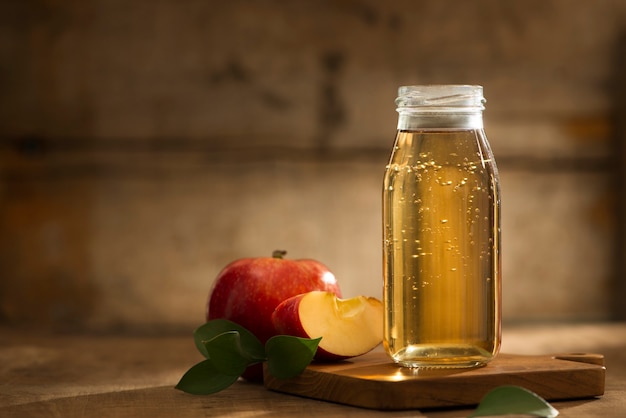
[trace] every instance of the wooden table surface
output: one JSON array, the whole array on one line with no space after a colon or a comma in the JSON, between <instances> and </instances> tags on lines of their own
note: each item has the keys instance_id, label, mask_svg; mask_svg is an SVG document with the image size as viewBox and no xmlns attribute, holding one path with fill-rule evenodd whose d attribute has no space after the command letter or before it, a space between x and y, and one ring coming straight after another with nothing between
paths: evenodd
<instances>
[{"instance_id":1,"label":"wooden table surface","mask_svg":"<svg viewBox=\"0 0 626 418\"><path fill-rule=\"evenodd\" d=\"M241 381L224 391L210 396L192 396L173 389L183 372L202 358L195 350L191 336L49 335L10 329L0 329L0 417L79 417L90 416L113 417L292 417L297 416L318 417L465 417L472 409L384 412L340 405L272 392L260 386ZM503 352L525 354L545 354L575 352L592 352L604 354L607 368L605 394L602 398L553 403L563 417L626 417L626 323L572 324L504 327Z\"/></svg>"}]
</instances>

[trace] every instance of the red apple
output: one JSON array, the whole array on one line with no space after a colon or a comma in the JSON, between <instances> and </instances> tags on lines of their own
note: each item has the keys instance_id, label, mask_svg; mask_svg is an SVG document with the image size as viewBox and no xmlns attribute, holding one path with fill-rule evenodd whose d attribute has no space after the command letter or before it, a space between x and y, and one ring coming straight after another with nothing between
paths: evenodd
<instances>
[{"instance_id":1,"label":"red apple","mask_svg":"<svg viewBox=\"0 0 626 418\"><path fill-rule=\"evenodd\" d=\"M372 297L359 296L348 299L341 299L332 293L321 291L313 291L307 293L294 296L284 301L277 307L272 316L272 321L278 333L306 338L315 338L322 337L315 356L316 360L339 360L361 355L370 351L382 342L383 324L383 306L381 301Z\"/></svg>"},{"instance_id":2,"label":"red apple","mask_svg":"<svg viewBox=\"0 0 626 418\"><path fill-rule=\"evenodd\" d=\"M287 253L283 251L275 251L272 257L245 258L234 261L225 267L218 275L211 290L206 313L206 320L223 318L230 320L248 329L264 344L268 339L276 334L271 318L272 313L279 303L295 295L315 290L328 291L340 296L340 289L335 277L326 266L317 261L309 259L291 260L282 258ZM259 365L254 371L247 371L243 376L250 380L262 380L262 369Z\"/></svg>"}]
</instances>

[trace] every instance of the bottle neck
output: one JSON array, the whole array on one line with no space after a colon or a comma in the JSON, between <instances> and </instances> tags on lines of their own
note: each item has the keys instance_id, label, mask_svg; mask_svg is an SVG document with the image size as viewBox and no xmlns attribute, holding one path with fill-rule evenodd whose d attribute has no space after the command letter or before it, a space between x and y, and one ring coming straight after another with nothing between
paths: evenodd
<instances>
[{"instance_id":1,"label":"bottle neck","mask_svg":"<svg viewBox=\"0 0 626 418\"><path fill-rule=\"evenodd\" d=\"M483 128L482 113L485 101L482 87L475 85L424 85L420 86L403 86L398 89L398 96L396 100L397 110L399 114L398 130L422 130L426 129L433 130L437 129L472 130Z\"/></svg>"},{"instance_id":2,"label":"bottle neck","mask_svg":"<svg viewBox=\"0 0 626 418\"><path fill-rule=\"evenodd\" d=\"M448 130L472 130L483 129L483 123L482 112L459 112L451 113L429 112L417 112L403 111L403 109L399 109L398 130L439 130L443 129Z\"/></svg>"}]
</instances>

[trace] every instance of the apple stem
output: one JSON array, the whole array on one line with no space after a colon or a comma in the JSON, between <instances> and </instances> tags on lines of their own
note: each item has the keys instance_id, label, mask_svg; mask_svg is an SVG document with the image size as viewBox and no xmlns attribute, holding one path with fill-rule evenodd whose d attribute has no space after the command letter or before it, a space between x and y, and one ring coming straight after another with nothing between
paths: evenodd
<instances>
[{"instance_id":1,"label":"apple stem","mask_svg":"<svg viewBox=\"0 0 626 418\"><path fill-rule=\"evenodd\" d=\"M272 257L274 258L283 259L283 258L287 253L287 251L283 250L275 250L274 252L273 250Z\"/></svg>"}]
</instances>

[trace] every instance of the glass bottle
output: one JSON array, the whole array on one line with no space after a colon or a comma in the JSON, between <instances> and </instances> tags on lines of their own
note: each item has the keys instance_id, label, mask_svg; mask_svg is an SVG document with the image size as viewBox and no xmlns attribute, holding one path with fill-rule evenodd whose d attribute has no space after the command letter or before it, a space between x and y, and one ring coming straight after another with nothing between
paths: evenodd
<instances>
[{"instance_id":1,"label":"glass bottle","mask_svg":"<svg viewBox=\"0 0 626 418\"><path fill-rule=\"evenodd\" d=\"M471 367L487 364L499 352L501 337L500 189L497 168L483 129L482 113L485 103L482 86L458 85L401 86L396 102L399 115L395 144L384 177L383 203L384 249L383 253L384 281L383 299L385 306L384 331L384 348L395 362L406 367Z\"/></svg>"}]
</instances>

